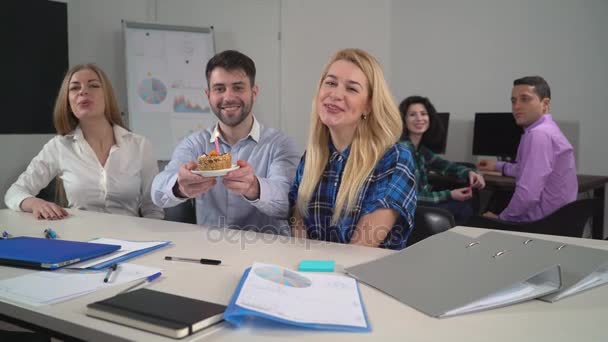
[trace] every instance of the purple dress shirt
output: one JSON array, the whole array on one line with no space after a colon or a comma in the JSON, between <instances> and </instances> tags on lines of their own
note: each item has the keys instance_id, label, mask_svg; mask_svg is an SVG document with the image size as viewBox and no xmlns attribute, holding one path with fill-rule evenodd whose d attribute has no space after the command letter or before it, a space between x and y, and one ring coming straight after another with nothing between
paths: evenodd
<instances>
[{"instance_id":1,"label":"purple dress shirt","mask_svg":"<svg viewBox=\"0 0 608 342\"><path fill-rule=\"evenodd\" d=\"M516 177L516 186L513 196L509 204L499 216L501 220L517 222L529 222L545 217L561 207L576 200L578 191L578 186L573 148L552 118L551 114L546 114L524 130L517 153L516 163L497 162L496 169L507 176Z\"/></svg>"}]
</instances>

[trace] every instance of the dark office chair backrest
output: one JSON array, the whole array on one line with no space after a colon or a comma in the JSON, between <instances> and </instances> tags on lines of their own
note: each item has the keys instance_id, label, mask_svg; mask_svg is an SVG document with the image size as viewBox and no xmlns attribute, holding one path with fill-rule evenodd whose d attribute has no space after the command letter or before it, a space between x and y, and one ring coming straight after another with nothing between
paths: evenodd
<instances>
[{"instance_id":1,"label":"dark office chair backrest","mask_svg":"<svg viewBox=\"0 0 608 342\"><path fill-rule=\"evenodd\" d=\"M170 221L186 223L196 224L196 220L195 199L190 199L176 206L164 209L165 215L165 220Z\"/></svg>"},{"instance_id":2,"label":"dark office chair backrest","mask_svg":"<svg viewBox=\"0 0 608 342\"><path fill-rule=\"evenodd\" d=\"M164 210L165 216L164 220L178 222L196 224L196 220L195 199L190 199L174 207L166 208ZM163 171L169 162L168 160L158 160L157 162L159 170Z\"/></svg>"},{"instance_id":3,"label":"dark office chair backrest","mask_svg":"<svg viewBox=\"0 0 608 342\"><path fill-rule=\"evenodd\" d=\"M50 182L47 186L40 191L36 197L42 199L46 201L55 203L63 208L68 206L66 194L63 185L62 179L58 176L53 179Z\"/></svg>"},{"instance_id":4,"label":"dark office chair backrest","mask_svg":"<svg viewBox=\"0 0 608 342\"><path fill-rule=\"evenodd\" d=\"M534 233L574 237L582 237L585 225L589 219L593 216L594 211L600 208L601 202L598 198L577 200L565 205L546 217L536 221L522 223L510 222L482 217L472 217L467 224L467 226L479 227L492 229Z\"/></svg>"},{"instance_id":5,"label":"dark office chair backrest","mask_svg":"<svg viewBox=\"0 0 608 342\"><path fill-rule=\"evenodd\" d=\"M417 206L414 221L414 227L407 242L407 247L430 236L447 230L455 226L454 216L448 211L444 209L432 207Z\"/></svg>"}]
</instances>

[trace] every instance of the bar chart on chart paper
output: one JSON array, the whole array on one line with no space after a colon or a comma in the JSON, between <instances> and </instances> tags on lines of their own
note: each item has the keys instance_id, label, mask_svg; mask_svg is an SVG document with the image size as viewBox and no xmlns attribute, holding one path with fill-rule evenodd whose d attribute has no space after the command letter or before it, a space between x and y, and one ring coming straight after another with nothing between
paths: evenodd
<instances>
[{"instance_id":1,"label":"bar chart on chart paper","mask_svg":"<svg viewBox=\"0 0 608 342\"><path fill-rule=\"evenodd\" d=\"M179 113L210 113L209 107L205 106L204 107L195 101L183 95L176 95L173 102L173 108L174 112Z\"/></svg>"}]
</instances>

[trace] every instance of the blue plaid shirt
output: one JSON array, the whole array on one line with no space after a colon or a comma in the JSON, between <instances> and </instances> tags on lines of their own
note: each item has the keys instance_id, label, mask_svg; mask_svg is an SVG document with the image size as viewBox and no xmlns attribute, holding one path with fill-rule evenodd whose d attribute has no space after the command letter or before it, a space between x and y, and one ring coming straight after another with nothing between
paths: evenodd
<instances>
[{"instance_id":1,"label":"blue plaid shirt","mask_svg":"<svg viewBox=\"0 0 608 342\"><path fill-rule=\"evenodd\" d=\"M397 144L390 147L379 161L372 173L364 183L353 211L340 217L336 225L331 225L331 220L342 176L350 151L350 147L340 154L330 142L330 157L321 179L312 196L308 206L308 215L303 220L307 233L308 238L313 239L344 243L349 243L360 218L381 208L389 208L395 210L399 215L397 220L380 247L394 249L403 249L413 226L416 203L415 178L413 161L410 153L403 145ZM290 190L289 197L291 208L295 205L304 169L304 156L299 163L295 179Z\"/></svg>"}]
</instances>

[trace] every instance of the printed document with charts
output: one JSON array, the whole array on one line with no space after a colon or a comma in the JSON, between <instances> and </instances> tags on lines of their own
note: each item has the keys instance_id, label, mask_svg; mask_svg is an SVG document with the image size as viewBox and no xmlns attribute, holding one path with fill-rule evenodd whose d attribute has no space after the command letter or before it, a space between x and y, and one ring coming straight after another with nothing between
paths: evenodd
<instances>
[{"instance_id":1,"label":"printed document with charts","mask_svg":"<svg viewBox=\"0 0 608 342\"><path fill-rule=\"evenodd\" d=\"M252 267L246 270L224 315L224 319L232 324L239 325L249 316L260 317L287 324L316 329L351 331L371 331L356 279L341 275L297 272L275 265L259 263L254 263Z\"/></svg>"}]
</instances>

